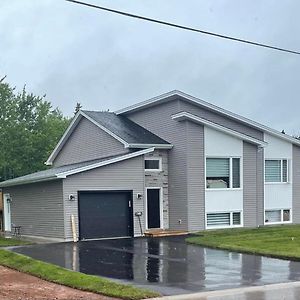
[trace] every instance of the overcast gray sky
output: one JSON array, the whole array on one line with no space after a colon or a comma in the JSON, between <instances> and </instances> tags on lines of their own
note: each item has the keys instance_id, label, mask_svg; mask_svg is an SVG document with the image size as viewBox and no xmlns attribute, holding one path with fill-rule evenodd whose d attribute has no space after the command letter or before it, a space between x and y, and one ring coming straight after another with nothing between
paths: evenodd
<instances>
[{"instance_id":1,"label":"overcast gray sky","mask_svg":"<svg viewBox=\"0 0 300 300\"><path fill-rule=\"evenodd\" d=\"M46 94L48 99L66 114L71 115L77 101L81 102L84 109L100 110L107 109L114 110L155 96L174 89L178 89L279 130L283 129L292 134L300 133L300 55L293 55L233 42L124 17L58 0L0 0L0 76L7 75L6 81L16 86L20 91L25 83L28 91L41 95ZM296 0L215 0L142 0L91 0L92 3L198 28L300 51L300 1Z\"/></svg>"}]
</instances>

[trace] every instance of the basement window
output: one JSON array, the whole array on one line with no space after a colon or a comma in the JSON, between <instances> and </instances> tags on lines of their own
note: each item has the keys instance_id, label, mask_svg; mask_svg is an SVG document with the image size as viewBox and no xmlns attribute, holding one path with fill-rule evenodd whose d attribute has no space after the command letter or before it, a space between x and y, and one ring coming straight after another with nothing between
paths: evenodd
<instances>
[{"instance_id":1,"label":"basement window","mask_svg":"<svg viewBox=\"0 0 300 300\"><path fill-rule=\"evenodd\" d=\"M162 163L160 158L145 158L145 171L161 171L162 169Z\"/></svg>"},{"instance_id":2,"label":"basement window","mask_svg":"<svg viewBox=\"0 0 300 300\"><path fill-rule=\"evenodd\" d=\"M291 210L289 209L278 209L274 210L266 210L265 213L265 223L267 224L282 223L287 222L291 222Z\"/></svg>"},{"instance_id":3,"label":"basement window","mask_svg":"<svg viewBox=\"0 0 300 300\"><path fill-rule=\"evenodd\" d=\"M241 218L241 212L227 212L223 213L208 213L207 216L207 228L220 228L231 227L240 226L242 225Z\"/></svg>"}]
</instances>

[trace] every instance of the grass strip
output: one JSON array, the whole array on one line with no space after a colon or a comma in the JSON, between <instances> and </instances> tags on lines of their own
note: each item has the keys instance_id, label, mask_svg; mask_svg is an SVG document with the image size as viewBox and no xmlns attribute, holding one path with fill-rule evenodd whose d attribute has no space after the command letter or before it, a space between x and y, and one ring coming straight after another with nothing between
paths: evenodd
<instances>
[{"instance_id":1,"label":"grass strip","mask_svg":"<svg viewBox=\"0 0 300 300\"><path fill-rule=\"evenodd\" d=\"M187 238L187 242L193 244L212 248L228 250L237 252L241 252L266 256L277 258L300 261L300 225L280 225L278 226L267 226L251 229L242 228L211 230L202 231L192 237Z\"/></svg>"},{"instance_id":2,"label":"grass strip","mask_svg":"<svg viewBox=\"0 0 300 300\"><path fill-rule=\"evenodd\" d=\"M58 266L33 259L29 257L6 250L0 248L0 265L2 265L40 278L51 282L82 290L96 293L112 297L124 299L141 299L161 296L158 293L134 287L134 286L116 283L100 277L81 273L68 270Z\"/></svg>"},{"instance_id":3,"label":"grass strip","mask_svg":"<svg viewBox=\"0 0 300 300\"><path fill-rule=\"evenodd\" d=\"M19 239L9 238L1 237L0 235L0 247L7 247L14 246L27 245L32 243L24 241L23 241Z\"/></svg>"}]
</instances>

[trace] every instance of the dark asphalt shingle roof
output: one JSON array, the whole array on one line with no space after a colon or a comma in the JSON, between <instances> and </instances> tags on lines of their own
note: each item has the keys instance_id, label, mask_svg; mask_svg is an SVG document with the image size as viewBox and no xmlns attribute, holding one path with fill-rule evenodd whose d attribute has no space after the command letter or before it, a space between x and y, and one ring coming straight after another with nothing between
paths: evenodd
<instances>
[{"instance_id":1,"label":"dark asphalt shingle roof","mask_svg":"<svg viewBox=\"0 0 300 300\"><path fill-rule=\"evenodd\" d=\"M23 176L1 182L0 183L0 187L3 187L24 184L33 182L46 181L56 179L58 179L56 175L57 174L73 170L100 162L104 161L121 156L125 155L123 154L118 154L120 155L116 155L99 159L92 160L63 166L51 168L49 169L33 173Z\"/></svg>"},{"instance_id":2,"label":"dark asphalt shingle roof","mask_svg":"<svg viewBox=\"0 0 300 300\"><path fill-rule=\"evenodd\" d=\"M83 110L82 112L94 120L94 121L103 126L129 144L161 144L168 145L169 143L163 139L144 128L126 117L121 115L117 115L111 112L107 112L89 111Z\"/></svg>"}]
</instances>

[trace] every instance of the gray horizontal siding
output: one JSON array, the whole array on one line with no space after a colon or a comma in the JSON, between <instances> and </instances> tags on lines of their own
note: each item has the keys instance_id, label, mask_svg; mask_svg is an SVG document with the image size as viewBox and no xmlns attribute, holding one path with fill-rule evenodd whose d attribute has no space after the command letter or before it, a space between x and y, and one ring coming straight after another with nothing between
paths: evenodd
<instances>
[{"instance_id":1,"label":"gray horizontal siding","mask_svg":"<svg viewBox=\"0 0 300 300\"><path fill-rule=\"evenodd\" d=\"M256 168L257 175L257 180L256 184L257 192L257 216L256 225L264 225L264 148L257 147L257 170Z\"/></svg>"},{"instance_id":2,"label":"gray horizontal siding","mask_svg":"<svg viewBox=\"0 0 300 300\"><path fill-rule=\"evenodd\" d=\"M194 231L203 230L205 227L205 177L204 165L205 167L204 158L204 126L196 124L191 122L187 122L187 180L188 202L188 227L189 231Z\"/></svg>"},{"instance_id":3,"label":"gray horizontal siding","mask_svg":"<svg viewBox=\"0 0 300 300\"><path fill-rule=\"evenodd\" d=\"M138 211L142 211L144 217L144 197L141 199L136 199L136 194L140 193L144 196L144 182L145 178L144 169L144 158L142 156L99 168L81 173L73 175L64 179L63 184L65 219L65 235L66 239L72 239L71 222L71 215L73 214L76 220L77 232L78 234L78 202L77 195L78 191L97 190L133 190L133 208L134 212ZM134 216L134 231L135 235L140 235L140 230L137 217ZM68 201L68 194L72 194L76 195L76 201ZM142 225L144 231L144 219L142 216Z\"/></svg>"},{"instance_id":4,"label":"gray horizontal siding","mask_svg":"<svg viewBox=\"0 0 300 300\"><path fill-rule=\"evenodd\" d=\"M54 161L54 166L59 166L71 164L75 163L114 155L128 152L128 149L125 149L123 144L118 141L107 133L98 127L90 121L83 117L63 147Z\"/></svg>"},{"instance_id":5,"label":"gray horizontal siding","mask_svg":"<svg viewBox=\"0 0 300 300\"><path fill-rule=\"evenodd\" d=\"M172 120L171 115L177 113L179 110L179 102L176 100L125 115L135 122L149 130L155 134L168 141L174 145L173 149L169 151L168 161L169 187L169 221L170 229L187 230L188 228L187 195L187 160L186 123Z\"/></svg>"},{"instance_id":6,"label":"gray horizontal siding","mask_svg":"<svg viewBox=\"0 0 300 300\"><path fill-rule=\"evenodd\" d=\"M292 191L292 198L293 196L292 203L292 209L293 209L292 213L293 223L300 223L300 147L293 145L292 156L293 154L292 161L292 182L293 186Z\"/></svg>"},{"instance_id":7,"label":"gray horizontal siding","mask_svg":"<svg viewBox=\"0 0 300 300\"><path fill-rule=\"evenodd\" d=\"M4 189L4 193L10 193L12 201L11 208L11 215L12 223L18 226L22 226L21 230L22 234L35 236L57 238L64 238L64 225L62 180L53 181L23 185Z\"/></svg>"},{"instance_id":8,"label":"gray horizontal siding","mask_svg":"<svg viewBox=\"0 0 300 300\"><path fill-rule=\"evenodd\" d=\"M257 224L257 146L244 142L243 145L243 203L244 227L255 227Z\"/></svg>"},{"instance_id":9,"label":"gray horizontal siding","mask_svg":"<svg viewBox=\"0 0 300 300\"><path fill-rule=\"evenodd\" d=\"M214 112L204 107L200 107L182 100L180 102L180 110L189 112L200 117L218 124L231 129L250 136L258 139L263 140L263 132L256 129L243 123L225 116L219 113Z\"/></svg>"}]
</instances>

